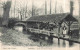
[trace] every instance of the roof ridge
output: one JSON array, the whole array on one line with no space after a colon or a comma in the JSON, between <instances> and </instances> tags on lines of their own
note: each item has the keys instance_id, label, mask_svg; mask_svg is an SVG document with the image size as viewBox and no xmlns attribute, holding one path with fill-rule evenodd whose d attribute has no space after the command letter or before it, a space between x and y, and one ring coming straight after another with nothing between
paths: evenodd
<instances>
[{"instance_id":1,"label":"roof ridge","mask_svg":"<svg viewBox=\"0 0 80 50\"><path fill-rule=\"evenodd\" d=\"M31 17L35 17L44 16L47 17L49 15L58 15L62 14L60 15L65 14L71 14L69 13L58 13L56 14L48 14L44 15L46 14L42 15L36 15Z\"/></svg>"}]
</instances>

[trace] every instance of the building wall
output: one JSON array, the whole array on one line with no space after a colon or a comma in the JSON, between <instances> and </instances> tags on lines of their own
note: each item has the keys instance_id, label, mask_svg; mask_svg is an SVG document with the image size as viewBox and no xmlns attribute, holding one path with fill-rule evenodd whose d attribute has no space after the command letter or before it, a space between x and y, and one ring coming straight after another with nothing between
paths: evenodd
<instances>
[{"instance_id":1,"label":"building wall","mask_svg":"<svg viewBox=\"0 0 80 50\"><path fill-rule=\"evenodd\" d=\"M71 30L79 29L79 23L77 22L73 22L73 24L71 26Z\"/></svg>"},{"instance_id":2,"label":"building wall","mask_svg":"<svg viewBox=\"0 0 80 50\"><path fill-rule=\"evenodd\" d=\"M73 22L70 27L70 30L74 31L75 30L79 31L77 30L79 30L79 26L78 22ZM61 25L60 32L61 35L63 31L63 29L62 29L64 25L67 27L67 34L69 29L67 25L67 24L63 22Z\"/></svg>"}]
</instances>

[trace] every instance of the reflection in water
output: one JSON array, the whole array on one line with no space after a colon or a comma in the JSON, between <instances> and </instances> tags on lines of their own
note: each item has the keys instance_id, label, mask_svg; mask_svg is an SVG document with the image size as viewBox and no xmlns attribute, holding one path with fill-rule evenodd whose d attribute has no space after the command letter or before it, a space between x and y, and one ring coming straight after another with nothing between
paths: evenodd
<instances>
[{"instance_id":1,"label":"reflection in water","mask_svg":"<svg viewBox=\"0 0 80 50\"><path fill-rule=\"evenodd\" d=\"M0 36L2 36L2 33L0 31Z\"/></svg>"},{"instance_id":2,"label":"reflection in water","mask_svg":"<svg viewBox=\"0 0 80 50\"><path fill-rule=\"evenodd\" d=\"M66 47L65 40L63 40L63 47Z\"/></svg>"},{"instance_id":3,"label":"reflection in water","mask_svg":"<svg viewBox=\"0 0 80 50\"><path fill-rule=\"evenodd\" d=\"M69 41L69 47L73 46L73 42L71 41Z\"/></svg>"},{"instance_id":4,"label":"reflection in water","mask_svg":"<svg viewBox=\"0 0 80 50\"><path fill-rule=\"evenodd\" d=\"M53 36L51 34L48 38L48 42L51 46L53 43Z\"/></svg>"},{"instance_id":5,"label":"reflection in water","mask_svg":"<svg viewBox=\"0 0 80 50\"><path fill-rule=\"evenodd\" d=\"M52 40L48 40L48 44L51 45L53 44L53 41Z\"/></svg>"},{"instance_id":6,"label":"reflection in water","mask_svg":"<svg viewBox=\"0 0 80 50\"><path fill-rule=\"evenodd\" d=\"M60 48L60 39L58 39L58 45Z\"/></svg>"}]
</instances>

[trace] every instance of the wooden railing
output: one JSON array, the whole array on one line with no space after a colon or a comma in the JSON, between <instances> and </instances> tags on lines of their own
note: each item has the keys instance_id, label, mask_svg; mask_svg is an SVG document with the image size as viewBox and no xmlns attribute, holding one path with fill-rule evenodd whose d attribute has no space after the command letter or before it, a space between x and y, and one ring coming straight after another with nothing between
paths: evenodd
<instances>
[{"instance_id":1,"label":"wooden railing","mask_svg":"<svg viewBox=\"0 0 80 50\"><path fill-rule=\"evenodd\" d=\"M30 32L34 32L39 34L39 33L43 34L50 35L50 33L55 33L53 31L43 30L31 28L28 28Z\"/></svg>"}]
</instances>

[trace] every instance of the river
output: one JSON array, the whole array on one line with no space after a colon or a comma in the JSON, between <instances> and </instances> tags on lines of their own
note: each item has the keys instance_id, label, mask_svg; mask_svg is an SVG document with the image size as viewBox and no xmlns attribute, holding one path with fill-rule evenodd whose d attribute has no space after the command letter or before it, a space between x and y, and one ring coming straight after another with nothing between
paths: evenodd
<instances>
[{"instance_id":1,"label":"river","mask_svg":"<svg viewBox=\"0 0 80 50\"><path fill-rule=\"evenodd\" d=\"M51 43L51 44L44 40L40 40L36 42L40 43L40 45L44 46L48 46L61 47L78 47L79 49L80 45L80 44L68 41L60 39L58 40L57 38L53 38L53 43ZM15 30L17 30L23 33L23 27L19 26L15 26L15 28L14 26Z\"/></svg>"}]
</instances>

